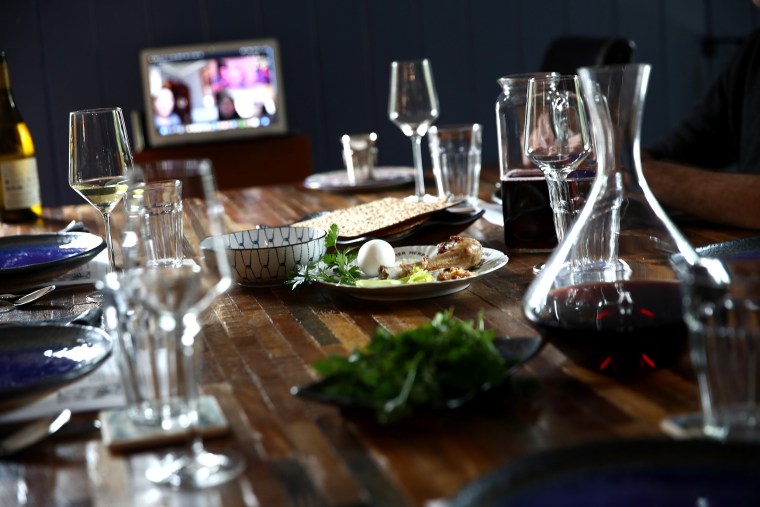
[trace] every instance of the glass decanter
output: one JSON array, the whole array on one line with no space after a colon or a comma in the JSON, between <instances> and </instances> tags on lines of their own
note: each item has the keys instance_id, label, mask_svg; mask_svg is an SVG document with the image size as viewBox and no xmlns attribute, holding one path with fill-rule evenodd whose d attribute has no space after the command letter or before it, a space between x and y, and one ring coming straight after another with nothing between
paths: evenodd
<instances>
[{"instance_id":1,"label":"glass decanter","mask_svg":"<svg viewBox=\"0 0 760 507\"><path fill-rule=\"evenodd\" d=\"M680 255L688 262L696 259L696 252L663 211L646 183L642 172L639 141L644 100L651 67L648 63L579 69L584 97L589 110L597 153L597 175L585 205L577 219L550 257L545 267L529 287L523 300L523 313L545 337L578 364L610 374L637 373L676 363L687 350L688 333L682 317L682 306L679 281L671 260Z\"/></svg>"},{"instance_id":2,"label":"glass decanter","mask_svg":"<svg viewBox=\"0 0 760 507\"><path fill-rule=\"evenodd\" d=\"M560 75L556 73L545 72L508 75L501 78L497 81L502 90L496 101L495 105L500 173L500 195L503 207L505 244L509 252L548 252L557 246L557 241L547 186L543 172L523 155L524 126L526 114L528 84L531 78L546 78Z\"/></svg>"}]
</instances>

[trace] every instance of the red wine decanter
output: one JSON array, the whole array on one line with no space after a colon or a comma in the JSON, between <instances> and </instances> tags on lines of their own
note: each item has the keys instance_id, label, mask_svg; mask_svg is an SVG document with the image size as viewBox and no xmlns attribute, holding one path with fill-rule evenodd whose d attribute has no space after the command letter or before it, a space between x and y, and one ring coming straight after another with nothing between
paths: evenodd
<instances>
[{"instance_id":1,"label":"red wine decanter","mask_svg":"<svg viewBox=\"0 0 760 507\"><path fill-rule=\"evenodd\" d=\"M597 175L581 213L527 291L523 301L523 311L536 328L570 358L581 365L611 374L637 373L676 362L687 349L687 331L682 319L680 287L676 273L671 263L673 256L681 254L688 262L697 259L695 251L660 207L646 183L642 172L639 142L644 100L651 67L648 63L579 69L584 97L589 111L597 154Z\"/></svg>"}]
</instances>

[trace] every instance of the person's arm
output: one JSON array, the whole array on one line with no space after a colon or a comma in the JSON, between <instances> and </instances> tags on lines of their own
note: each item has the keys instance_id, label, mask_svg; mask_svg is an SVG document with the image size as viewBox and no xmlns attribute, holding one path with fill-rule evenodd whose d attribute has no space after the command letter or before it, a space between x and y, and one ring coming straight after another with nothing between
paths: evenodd
<instances>
[{"instance_id":1,"label":"person's arm","mask_svg":"<svg viewBox=\"0 0 760 507\"><path fill-rule=\"evenodd\" d=\"M709 221L726 225L760 230L760 174L743 174L719 172L700 169L663 160L659 160L643 155L643 168L646 181L659 202L666 207L679 210Z\"/></svg>"}]
</instances>

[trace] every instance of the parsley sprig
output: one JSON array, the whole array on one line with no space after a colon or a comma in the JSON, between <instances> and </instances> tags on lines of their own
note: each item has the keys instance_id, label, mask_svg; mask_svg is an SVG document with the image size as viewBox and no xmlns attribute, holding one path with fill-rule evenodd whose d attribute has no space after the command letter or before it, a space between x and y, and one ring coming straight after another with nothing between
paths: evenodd
<instances>
[{"instance_id":1,"label":"parsley sprig","mask_svg":"<svg viewBox=\"0 0 760 507\"><path fill-rule=\"evenodd\" d=\"M356 350L347 357L333 355L313 363L314 369L325 378L324 391L329 396L351 400L372 409L378 421L385 423L398 421L410 415L420 407L439 407L472 397L486 387L500 384L505 379L508 369L518 361L507 361L493 345L493 331L484 329L481 313L476 323L453 318L453 309L436 314L430 323L394 335L383 328L378 328L365 350Z\"/></svg>"},{"instance_id":2,"label":"parsley sprig","mask_svg":"<svg viewBox=\"0 0 760 507\"><path fill-rule=\"evenodd\" d=\"M357 247L342 249L338 248L337 243L339 232L337 224L332 224L325 239L325 243L327 250L321 260L310 262L305 265L299 265L296 271L289 273L287 282L294 289L301 285L306 285L318 280L347 285L356 285L356 281L361 275L361 270L355 263L358 253Z\"/></svg>"}]
</instances>

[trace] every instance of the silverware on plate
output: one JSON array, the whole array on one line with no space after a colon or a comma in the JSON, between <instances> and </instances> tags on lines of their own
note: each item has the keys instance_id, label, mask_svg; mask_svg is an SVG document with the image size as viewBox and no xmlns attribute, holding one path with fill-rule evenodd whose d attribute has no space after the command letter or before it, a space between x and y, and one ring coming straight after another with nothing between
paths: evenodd
<instances>
[{"instance_id":1,"label":"silverware on plate","mask_svg":"<svg viewBox=\"0 0 760 507\"><path fill-rule=\"evenodd\" d=\"M8 456L16 453L39 442L45 438L55 433L69 421L71 417L71 410L66 409L53 418L46 418L34 421L27 424L20 429L8 436L0 440L0 457Z\"/></svg>"},{"instance_id":2,"label":"silverware on plate","mask_svg":"<svg viewBox=\"0 0 760 507\"><path fill-rule=\"evenodd\" d=\"M36 290L24 295L8 294L0 294L0 313L11 310L12 309L35 301L49 293L55 289L56 285L50 285Z\"/></svg>"}]
</instances>

